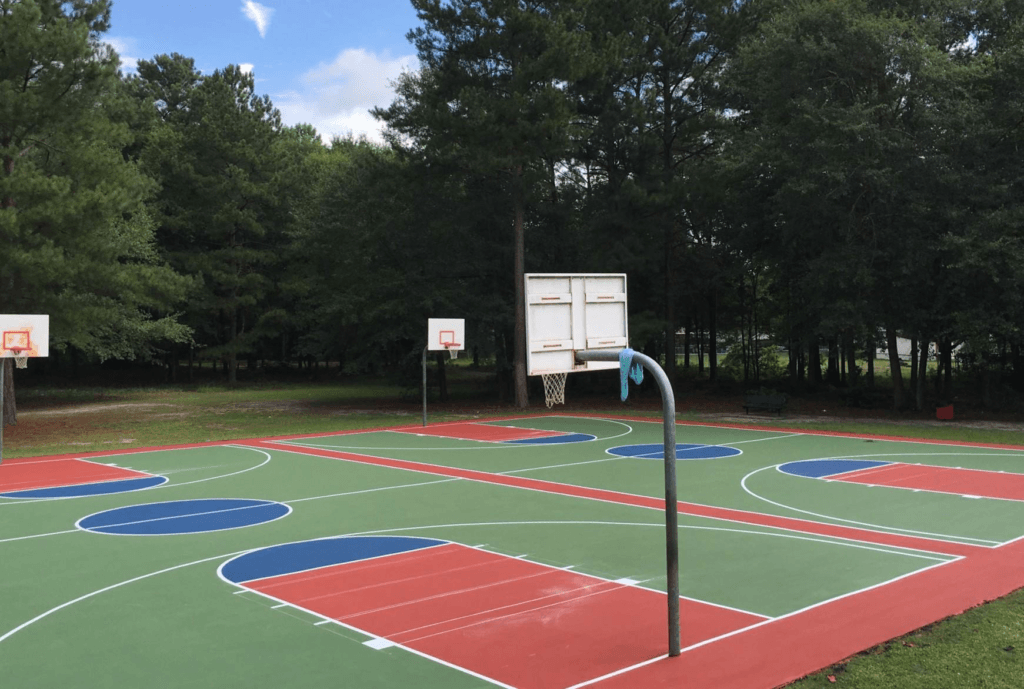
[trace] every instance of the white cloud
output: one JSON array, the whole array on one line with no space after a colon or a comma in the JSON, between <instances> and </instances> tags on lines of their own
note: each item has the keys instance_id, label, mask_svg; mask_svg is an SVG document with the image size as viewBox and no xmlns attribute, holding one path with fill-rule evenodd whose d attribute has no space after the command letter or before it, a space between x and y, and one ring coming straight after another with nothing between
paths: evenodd
<instances>
[{"instance_id":1,"label":"white cloud","mask_svg":"<svg viewBox=\"0 0 1024 689\"><path fill-rule=\"evenodd\" d=\"M108 44L117 52L120 58L122 68L127 72L132 72L136 70L139 57L130 56L139 52L136 38L107 37L105 41Z\"/></svg>"},{"instance_id":2,"label":"white cloud","mask_svg":"<svg viewBox=\"0 0 1024 689\"><path fill-rule=\"evenodd\" d=\"M266 32L269 26L271 17L275 10L252 0L245 0L242 5L242 11L244 15L255 23L260 34L261 38L265 38Z\"/></svg>"},{"instance_id":3,"label":"white cloud","mask_svg":"<svg viewBox=\"0 0 1024 689\"><path fill-rule=\"evenodd\" d=\"M390 84L404 72L417 69L418 63L412 55L392 59L387 55L378 55L362 49L346 49L333 62L321 64L302 75L298 89L273 96L275 106L281 111L283 119L288 124L311 123L327 142L334 136L364 136L371 140L382 141L382 126L368 111L375 106L387 107L394 100L394 92Z\"/></svg>"},{"instance_id":4,"label":"white cloud","mask_svg":"<svg viewBox=\"0 0 1024 689\"><path fill-rule=\"evenodd\" d=\"M251 63L239 63L238 66L240 70L244 74L251 74L255 66Z\"/></svg>"}]
</instances>

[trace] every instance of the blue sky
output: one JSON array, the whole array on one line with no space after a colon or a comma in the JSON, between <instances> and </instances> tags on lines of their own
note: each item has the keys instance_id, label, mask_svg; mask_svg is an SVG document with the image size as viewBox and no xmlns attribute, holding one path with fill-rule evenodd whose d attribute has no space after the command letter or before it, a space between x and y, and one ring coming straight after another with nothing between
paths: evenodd
<instances>
[{"instance_id":1,"label":"blue sky","mask_svg":"<svg viewBox=\"0 0 1024 689\"><path fill-rule=\"evenodd\" d=\"M120 53L124 69L131 70L137 60L175 52L195 59L197 68L207 73L230 64L240 64L253 71L258 93L269 95L287 124L310 123L326 138L351 133L379 139L380 126L367 112L373 105L387 106L394 97L389 85L402 71L417 68L414 49L404 36L419 23L409 0L208 0L201 2L150 0L113 0L111 28L104 38Z\"/></svg>"}]
</instances>

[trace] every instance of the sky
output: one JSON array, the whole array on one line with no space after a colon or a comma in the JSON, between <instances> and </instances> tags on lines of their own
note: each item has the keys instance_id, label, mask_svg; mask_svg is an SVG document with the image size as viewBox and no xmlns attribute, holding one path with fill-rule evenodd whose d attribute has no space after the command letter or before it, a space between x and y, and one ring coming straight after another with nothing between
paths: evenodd
<instances>
[{"instance_id":1,"label":"sky","mask_svg":"<svg viewBox=\"0 0 1024 689\"><path fill-rule=\"evenodd\" d=\"M123 70L131 73L138 60L152 59L155 55L177 53L194 59L197 69L207 74L233 63L252 70L258 94L270 96L286 125L311 123L327 142L334 136L356 135L380 142L381 125L368 112L374 106L388 106L394 97L390 84L405 70L415 70L418 62L405 34L420 24L409 0L207 0L200 2L152 0L112 0L111 27L104 38L121 56Z\"/></svg>"}]
</instances>

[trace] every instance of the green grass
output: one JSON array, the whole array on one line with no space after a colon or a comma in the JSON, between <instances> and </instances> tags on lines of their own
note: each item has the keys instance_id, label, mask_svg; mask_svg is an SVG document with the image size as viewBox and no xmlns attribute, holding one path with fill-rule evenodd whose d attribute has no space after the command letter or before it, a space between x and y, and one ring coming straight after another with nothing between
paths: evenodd
<instances>
[{"instance_id":1,"label":"green grass","mask_svg":"<svg viewBox=\"0 0 1024 689\"><path fill-rule=\"evenodd\" d=\"M990 689L1020 689L1024 676L1024 591L973 609L877 647L790 685L790 689L816 689L824 687L844 687L850 689L876 689L892 687L903 689L964 689L970 687Z\"/></svg>"},{"instance_id":2,"label":"green grass","mask_svg":"<svg viewBox=\"0 0 1024 689\"><path fill-rule=\"evenodd\" d=\"M170 386L143 388L32 388L18 392L18 425L4 429L4 457L34 456L119 448L130 448L294 434L303 434L417 423L422 413L422 404L405 398L402 390L375 382L359 382L345 385L317 383L286 383L228 386L224 385ZM453 417L433 409L430 419L438 421Z\"/></svg>"}]
</instances>

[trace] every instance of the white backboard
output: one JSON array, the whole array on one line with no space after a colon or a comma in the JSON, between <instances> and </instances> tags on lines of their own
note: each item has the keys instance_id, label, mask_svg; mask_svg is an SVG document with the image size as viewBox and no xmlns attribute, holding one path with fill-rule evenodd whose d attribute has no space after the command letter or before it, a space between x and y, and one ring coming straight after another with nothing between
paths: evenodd
<instances>
[{"instance_id":1,"label":"white backboard","mask_svg":"<svg viewBox=\"0 0 1024 689\"><path fill-rule=\"evenodd\" d=\"M38 357L48 357L49 335L49 315L20 315L0 314L0 358L10 358L21 356L33 358Z\"/></svg>"},{"instance_id":2,"label":"white backboard","mask_svg":"<svg viewBox=\"0 0 1024 689\"><path fill-rule=\"evenodd\" d=\"M465 319L431 318L428 322L427 348L431 351L461 351L465 349Z\"/></svg>"},{"instance_id":3,"label":"white backboard","mask_svg":"<svg viewBox=\"0 0 1024 689\"><path fill-rule=\"evenodd\" d=\"M588 350L618 350L628 347L627 288L626 274L525 274L527 354L527 375L618 368L618 362L596 362L576 363L574 352Z\"/></svg>"}]
</instances>

